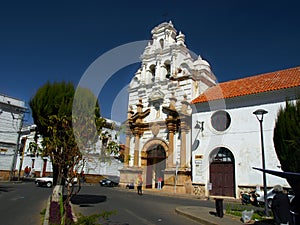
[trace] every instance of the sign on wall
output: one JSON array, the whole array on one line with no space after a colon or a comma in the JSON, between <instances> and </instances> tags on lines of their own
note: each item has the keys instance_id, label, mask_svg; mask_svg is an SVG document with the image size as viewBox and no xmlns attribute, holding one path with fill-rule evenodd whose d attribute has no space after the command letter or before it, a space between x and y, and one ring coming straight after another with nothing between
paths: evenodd
<instances>
[{"instance_id":1,"label":"sign on wall","mask_svg":"<svg viewBox=\"0 0 300 225\"><path fill-rule=\"evenodd\" d=\"M203 161L203 155L195 155L195 168L196 176L202 176L203 174L202 175Z\"/></svg>"}]
</instances>

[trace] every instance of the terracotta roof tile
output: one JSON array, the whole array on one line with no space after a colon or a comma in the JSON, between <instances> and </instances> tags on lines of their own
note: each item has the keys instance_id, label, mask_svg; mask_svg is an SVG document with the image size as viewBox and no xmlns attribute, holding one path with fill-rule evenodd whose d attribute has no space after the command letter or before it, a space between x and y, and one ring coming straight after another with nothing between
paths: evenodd
<instances>
[{"instance_id":1,"label":"terracotta roof tile","mask_svg":"<svg viewBox=\"0 0 300 225\"><path fill-rule=\"evenodd\" d=\"M239 79L220 83L208 89L202 94L190 102L193 104L199 103L221 99L232 98L234 97L248 95L265 92L277 90L289 88L300 86L300 67L297 67L288 69L272 72L254 76Z\"/></svg>"}]
</instances>

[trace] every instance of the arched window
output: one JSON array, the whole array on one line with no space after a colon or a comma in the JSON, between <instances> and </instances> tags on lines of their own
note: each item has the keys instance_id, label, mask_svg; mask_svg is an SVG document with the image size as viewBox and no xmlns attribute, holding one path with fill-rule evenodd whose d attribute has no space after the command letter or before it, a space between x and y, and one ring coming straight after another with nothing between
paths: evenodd
<instances>
[{"instance_id":1,"label":"arched window","mask_svg":"<svg viewBox=\"0 0 300 225\"><path fill-rule=\"evenodd\" d=\"M149 150L148 150L147 154L148 152L148 158L165 158L166 156L165 151L163 147L164 146L158 145L156 145L156 146L152 148Z\"/></svg>"},{"instance_id":2,"label":"arched window","mask_svg":"<svg viewBox=\"0 0 300 225\"><path fill-rule=\"evenodd\" d=\"M216 149L217 154L213 156L212 161L213 163L224 162L234 162L234 157L231 151L224 147L219 147L221 148Z\"/></svg>"},{"instance_id":3,"label":"arched window","mask_svg":"<svg viewBox=\"0 0 300 225\"><path fill-rule=\"evenodd\" d=\"M149 68L150 72L152 75L152 82L154 82L155 78L155 74L156 66L155 65L151 65Z\"/></svg>"},{"instance_id":4,"label":"arched window","mask_svg":"<svg viewBox=\"0 0 300 225\"><path fill-rule=\"evenodd\" d=\"M166 78L170 78L171 74L171 67L170 63L166 63L168 62L164 63L165 69L166 67L167 75L166 73Z\"/></svg>"},{"instance_id":5,"label":"arched window","mask_svg":"<svg viewBox=\"0 0 300 225\"><path fill-rule=\"evenodd\" d=\"M161 40L159 41L162 49L164 48L164 40L163 39L159 39Z\"/></svg>"}]
</instances>

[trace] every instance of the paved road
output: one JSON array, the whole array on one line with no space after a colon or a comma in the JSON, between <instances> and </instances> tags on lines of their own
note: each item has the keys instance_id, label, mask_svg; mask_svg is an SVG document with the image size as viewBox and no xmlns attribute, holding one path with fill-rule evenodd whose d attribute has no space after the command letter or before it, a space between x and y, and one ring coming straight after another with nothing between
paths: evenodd
<instances>
[{"instance_id":1,"label":"paved road","mask_svg":"<svg viewBox=\"0 0 300 225\"><path fill-rule=\"evenodd\" d=\"M0 224L7 225L14 225L18 224L27 225L39 225L41 224L40 220L41 218L40 214L41 210L46 208L46 203L48 198L51 193L52 189L48 188L36 187L33 182L23 183L12 183L0 182Z\"/></svg>"},{"instance_id":2,"label":"paved road","mask_svg":"<svg viewBox=\"0 0 300 225\"><path fill-rule=\"evenodd\" d=\"M200 224L185 217L175 213L175 207L187 205L190 206L196 206L213 207L213 203L208 201L201 201L197 199L188 199L154 195L149 194L137 195L135 190L128 190L126 191L123 189L103 187L97 185L95 186L84 186L81 191L79 196L74 198L73 202L75 205L75 211L83 213L85 215L89 215L103 212L104 211L116 211L116 215L111 216L109 221L100 221L104 224L123 225L127 224L134 225L152 225L156 224L167 225L171 224L174 225L183 225L181 224L189 225Z\"/></svg>"}]
</instances>

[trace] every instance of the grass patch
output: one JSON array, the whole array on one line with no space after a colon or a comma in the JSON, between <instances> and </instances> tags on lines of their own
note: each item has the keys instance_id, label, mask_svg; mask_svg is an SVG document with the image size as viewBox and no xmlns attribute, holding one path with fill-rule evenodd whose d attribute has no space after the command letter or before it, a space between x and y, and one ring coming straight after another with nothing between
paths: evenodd
<instances>
[{"instance_id":1,"label":"grass patch","mask_svg":"<svg viewBox=\"0 0 300 225\"><path fill-rule=\"evenodd\" d=\"M242 212L246 210L248 210L246 211L252 210L247 207L242 205L230 204L226 204L226 214L228 214L242 218ZM262 211L253 209L254 211L252 216L252 220L255 220L259 221L263 220L263 216L264 216Z\"/></svg>"},{"instance_id":2,"label":"grass patch","mask_svg":"<svg viewBox=\"0 0 300 225\"><path fill-rule=\"evenodd\" d=\"M98 223L99 219L99 218L103 218L104 220L108 220L110 216L116 214L116 211L109 212L105 211L99 214L95 214L87 216L84 216L84 215L80 213L78 214L79 216L78 221L74 224L77 225L101 225L101 223Z\"/></svg>"},{"instance_id":3,"label":"grass patch","mask_svg":"<svg viewBox=\"0 0 300 225\"><path fill-rule=\"evenodd\" d=\"M44 217L46 213L46 209L44 209L40 212L40 216L41 215Z\"/></svg>"},{"instance_id":4,"label":"grass patch","mask_svg":"<svg viewBox=\"0 0 300 225\"><path fill-rule=\"evenodd\" d=\"M46 212L46 208L44 209L40 212L41 217L40 220L40 224L43 224L43 220L44 222Z\"/></svg>"}]
</instances>

